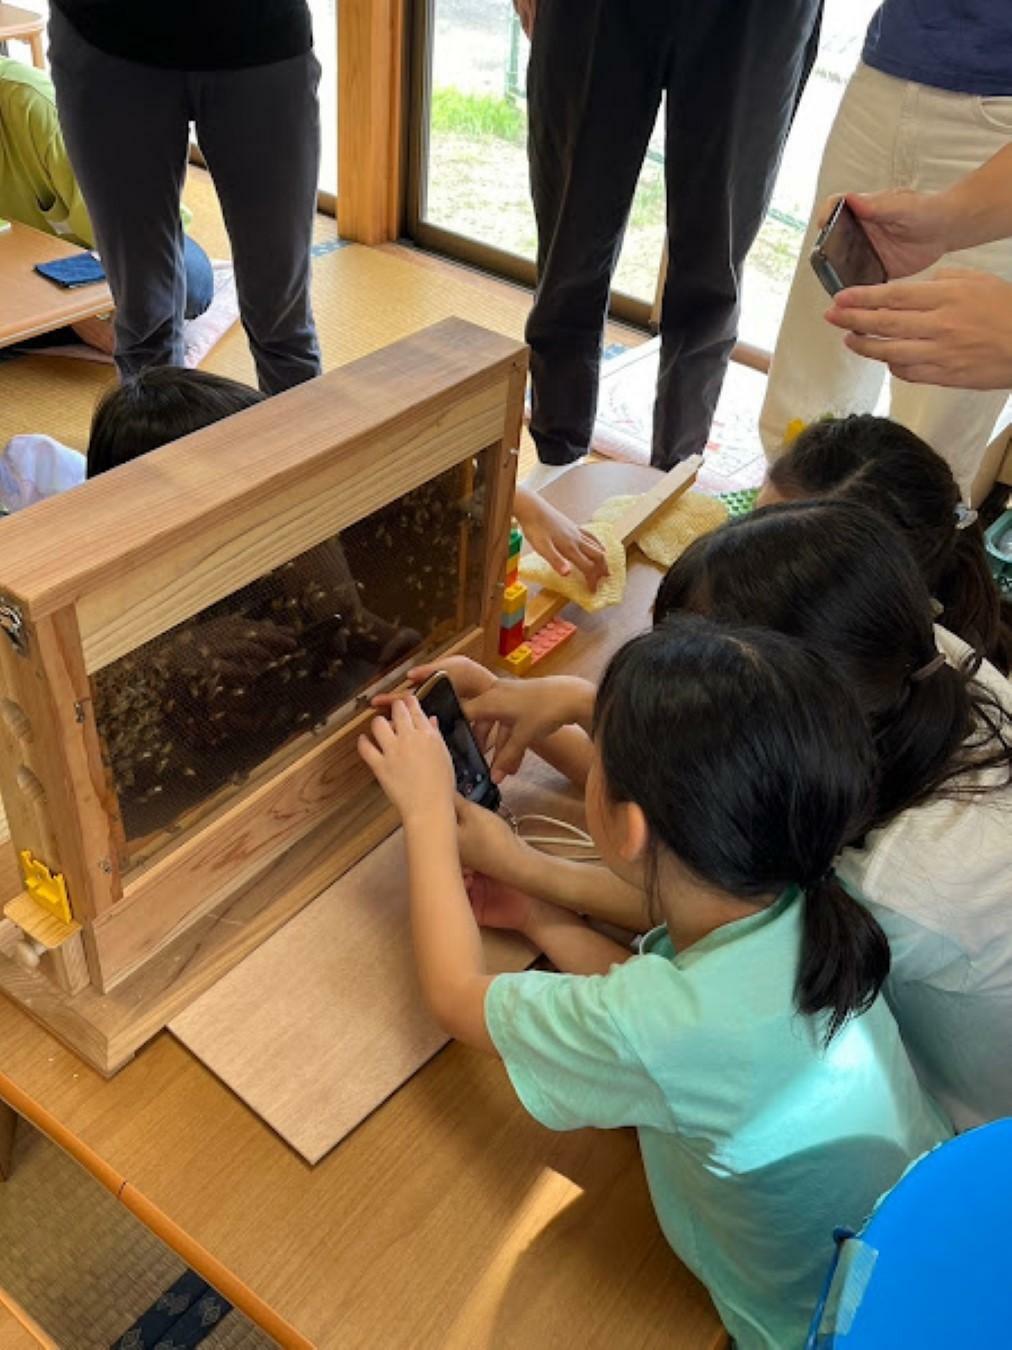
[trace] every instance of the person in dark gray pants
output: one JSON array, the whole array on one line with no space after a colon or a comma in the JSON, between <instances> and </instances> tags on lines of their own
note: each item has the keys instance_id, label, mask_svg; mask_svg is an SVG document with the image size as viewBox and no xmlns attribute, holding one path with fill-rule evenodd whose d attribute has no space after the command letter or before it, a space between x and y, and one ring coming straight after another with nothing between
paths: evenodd
<instances>
[{"instance_id":1,"label":"person in dark gray pants","mask_svg":"<svg viewBox=\"0 0 1012 1350\"><path fill-rule=\"evenodd\" d=\"M254 8L240 0L220 0L212 7L200 0L53 0L50 59L65 142L89 212L116 306L117 365L123 377L150 366L183 363L182 319L185 282L179 203L187 166L189 125L193 122L219 197L231 243L241 317L254 356L260 388L271 395L320 374L321 366L310 301L310 250L316 201L320 141L317 90L320 68L312 51L311 27L305 0L262 0Z\"/></svg>"},{"instance_id":2,"label":"person in dark gray pants","mask_svg":"<svg viewBox=\"0 0 1012 1350\"><path fill-rule=\"evenodd\" d=\"M525 336L531 348L532 400L531 429L542 463L566 464L588 452L596 408L601 346L609 289L638 178L663 93L666 97L666 179L669 269L661 309L661 357L654 417L652 463L664 468L704 448L737 328L741 267L766 212L793 112L815 56L822 0L536 0L517 0L517 8L533 33L528 79L530 177L538 230L538 285Z\"/></svg>"}]
</instances>

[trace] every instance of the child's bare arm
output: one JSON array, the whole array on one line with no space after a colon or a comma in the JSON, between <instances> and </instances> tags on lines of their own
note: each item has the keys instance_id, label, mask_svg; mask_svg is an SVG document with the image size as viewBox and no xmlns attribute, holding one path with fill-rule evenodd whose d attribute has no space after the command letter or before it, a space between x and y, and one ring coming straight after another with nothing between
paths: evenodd
<instances>
[{"instance_id":1,"label":"child's bare arm","mask_svg":"<svg viewBox=\"0 0 1012 1350\"><path fill-rule=\"evenodd\" d=\"M399 813L403 823L409 871L412 936L420 986L432 1014L450 1035L488 1053L497 1053L485 1025L484 998L491 979L486 970L478 926L466 892L457 855L454 812L454 778L450 758L438 730L430 724L413 696L392 704L390 722L378 717L371 727L372 736L359 738L359 751Z\"/></svg>"},{"instance_id":2,"label":"child's bare arm","mask_svg":"<svg viewBox=\"0 0 1012 1350\"><path fill-rule=\"evenodd\" d=\"M607 867L550 856L519 840L504 820L486 809L458 798L456 802L460 856L464 867L491 877L526 894L535 896L572 911L634 931L642 931L651 925L644 894L615 875Z\"/></svg>"},{"instance_id":3,"label":"child's bare arm","mask_svg":"<svg viewBox=\"0 0 1012 1350\"><path fill-rule=\"evenodd\" d=\"M510 929L521 933L549 958L561 972L581 975L606 974L613 965L627 961L631 954L628 948L597 932L575 914L484 876L471 878L468 888L476 919L484 927Z\"/></svg>"},{"instance_id":4,"label":"child's bare arm","mask_svg":"<svg viewBox=\"0 0 1012 1350\"><path fill-rule=\"evenodd\" d=\"M592 741L582 727L573 725L562 728L532 746L533 752L569 780L572 784L582 790L585 786L591 763L593 751Z\"/></svg>"},{"instance_id":5,"label":"child's bare arm","mask_svg":"<svg viewBox=\"0 0 1012 1350\"><path fill-rule=\"evenodd\" d=\"M560 972L583 975L607 974L613 965L624 963L632 956L630 949L593 929L584 919L569 911L543 901L535 901L532 907L531 917L524 933L552 962Z\"/></svg>"}]
</instances>

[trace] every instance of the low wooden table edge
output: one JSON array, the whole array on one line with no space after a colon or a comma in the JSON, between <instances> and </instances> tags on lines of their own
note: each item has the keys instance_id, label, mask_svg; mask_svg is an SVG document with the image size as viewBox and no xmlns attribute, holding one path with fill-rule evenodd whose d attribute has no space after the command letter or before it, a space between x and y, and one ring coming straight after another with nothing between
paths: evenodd
<instances>
[{"instance_id":1,"label":"low wooden table edge","mask_svg":"<svg viewBox=\"0 0 1012 1350\"><path fill-rule=\"evenodd\" d=\"M16 344L113 309L112 294L105 282L64 290L33 271L36 264L73 256L82 252L78 246L13 221L8 229L0 233L0 281L4 282L5 304L0 319L0 347Z\"/></svg>"},{"instance_id":2,"label":"low wooden table edge","mask_svg":"<svg viewBox=\"0 0 1012 1350\"><path fill-rule=\"evenodd\" d=\"M38 1101L23 1090L4 1073L0 1073L0 1101L31 1124L76 1161L182 1259L231 1303L282 1345L302 1350L313 1350L313 1342L309 1341L210 1252L191 1237L90 1147Z\"/></svg>"}]
</instances>

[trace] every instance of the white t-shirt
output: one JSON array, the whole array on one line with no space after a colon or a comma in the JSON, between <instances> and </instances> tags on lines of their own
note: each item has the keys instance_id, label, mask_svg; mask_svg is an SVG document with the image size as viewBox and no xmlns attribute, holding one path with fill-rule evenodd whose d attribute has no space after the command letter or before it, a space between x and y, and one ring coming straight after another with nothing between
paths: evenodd
<instances>
[{"instance_id":1,"label":"white t-shirt","mask_svg":"<svg viewBox=\"0 0 1012 1350\"><path fill-rule=\"evenodd\" d=\"M0 455L0 504L6 512L11 513L85 482L86 473L85 456L44 435L26 434L13 437Z\"/></svg>"},{"instance_id":2,"label":"white t-shirt","mask_svg":"<svg viewBox=\"0 0 1012 1350\"><path fill-rule=\"evenodd\" d=\"M864 850L846 850L838 868L842 882L872 910L891 942L892 967L885 991L919 1077L961 1130L1012 1112L1012 788L1006 787L980 797L934 800L906 811L886 827L869 835ZM1012 712L1012 685L990 663L983 663L976 677ZM939 646L954 665L971 650L945 629L935 628Z\"/></svg>"}]
</instances>

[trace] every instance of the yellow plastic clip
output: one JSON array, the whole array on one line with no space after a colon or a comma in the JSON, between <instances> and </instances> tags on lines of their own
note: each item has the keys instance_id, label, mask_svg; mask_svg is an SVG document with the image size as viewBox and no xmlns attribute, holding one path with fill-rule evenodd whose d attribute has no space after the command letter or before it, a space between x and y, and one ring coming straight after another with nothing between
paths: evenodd
<instances>
[{"instance_id":1,"label":"yellow plastic clip","mask_svg":"<svg viewBox=\"0 0 1012 1350\"><path fill-rule=\"evenodd\" d=\"M27 892L35 902L47 912L65 924L73 922L65 879L61 873L52 873L46 864L36 859L29 850L22 850L19 854Z\"/></svg>"}]
</instances>

